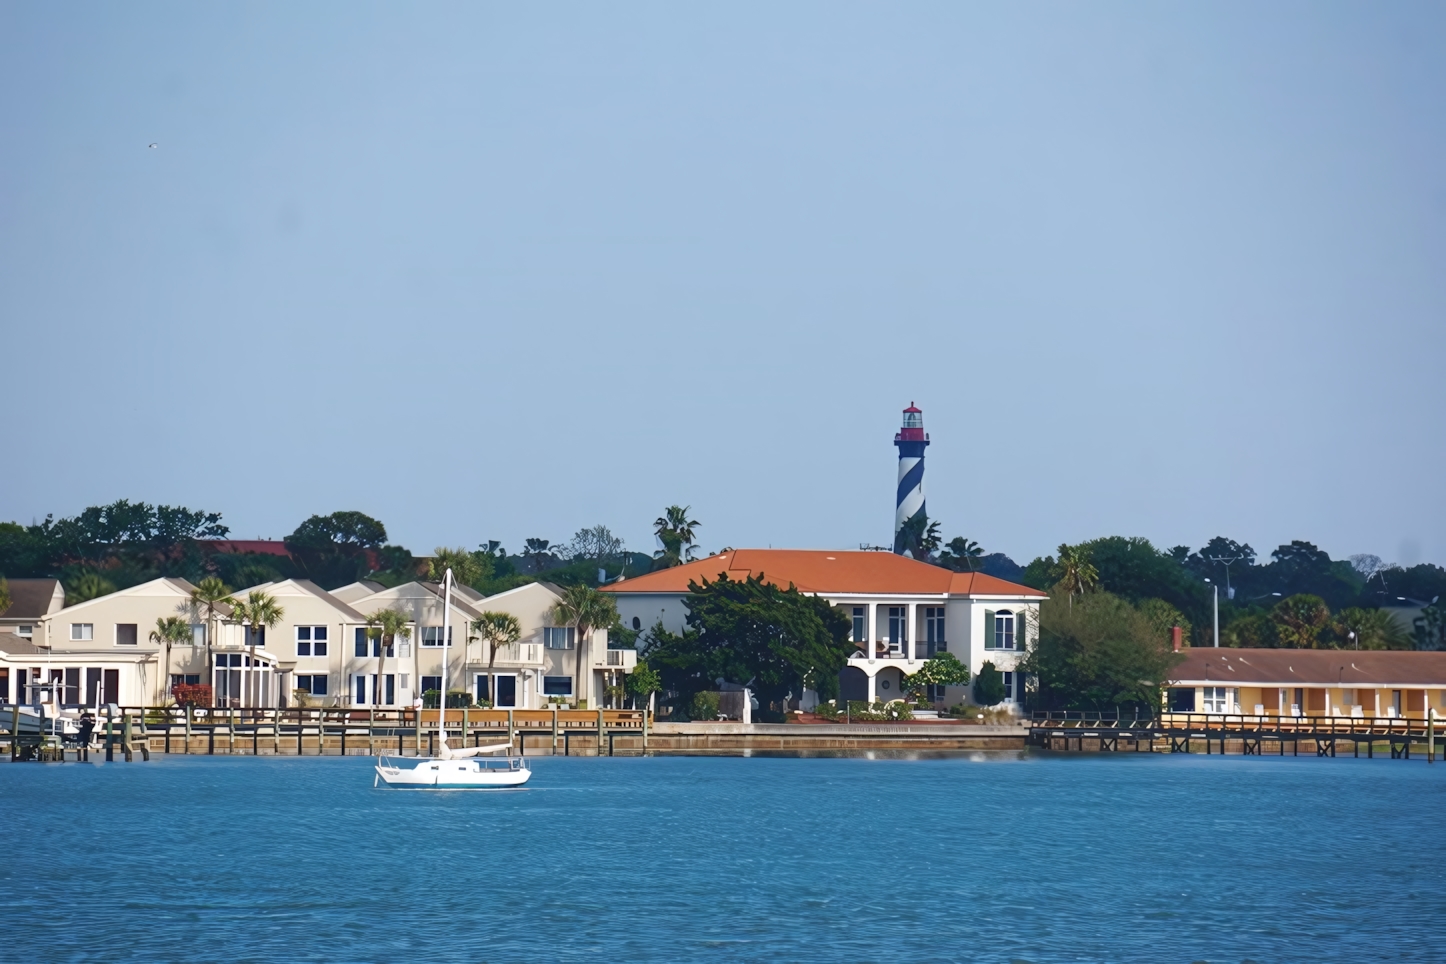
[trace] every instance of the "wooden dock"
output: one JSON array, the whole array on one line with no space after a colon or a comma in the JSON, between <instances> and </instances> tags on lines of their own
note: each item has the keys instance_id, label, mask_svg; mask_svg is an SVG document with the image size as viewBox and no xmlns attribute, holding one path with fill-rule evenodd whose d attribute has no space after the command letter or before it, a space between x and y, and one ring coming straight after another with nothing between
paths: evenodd
<instances>
[{"instance_id":1,"label":"wooden dock","mask_svg":"<svg viewBox=\"0 0 1446 964\"><path fill-rule=\"evenodd\" d=\"M1344 752L1373 759L1378 753L1389 759L1423 759L1434 764L1437 754L1437 721L1430 719L1370 718L1331 716L1270 716L1175 713L1152 719L1121 719L1100 714L1072 713L1035 713L1030 721L1028 742L1032 746L1067 752L1150 752L1298 756L1303 753L1330 759Z\"/></svg>"}]
</instances>

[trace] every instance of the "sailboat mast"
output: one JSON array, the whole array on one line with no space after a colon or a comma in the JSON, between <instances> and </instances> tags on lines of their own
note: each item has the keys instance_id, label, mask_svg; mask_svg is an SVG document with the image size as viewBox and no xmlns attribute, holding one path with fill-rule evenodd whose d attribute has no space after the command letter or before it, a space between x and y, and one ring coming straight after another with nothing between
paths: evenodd
<instances>
[{"instance_id":1,"label":"sailboat mast","mask_svg":"<svg viewBox=\"0 0 1446 964\"><path fill-rule=\"evenodd\" d=\"M451 590L453 575L449 566L444 573L444 619L443 623L441 692L439 696L439 747L443 746L446 737L445 726L445 714L448 685L448 670L450 639L450 612Z\"/></svg>"}]
</instances>

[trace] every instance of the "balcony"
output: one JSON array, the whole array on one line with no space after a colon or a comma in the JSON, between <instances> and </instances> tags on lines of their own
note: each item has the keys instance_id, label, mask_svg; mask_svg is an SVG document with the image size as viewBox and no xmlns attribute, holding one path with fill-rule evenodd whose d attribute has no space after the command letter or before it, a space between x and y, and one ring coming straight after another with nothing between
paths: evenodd
<instances>
[{"instance_id":1,"label":"balcony","mask_svg":"<svg viewBox=\"0 0 1446 964\"><path fill-rule=\"evenodd\" d=\"M894 643L879 641L873 644L876 648L874 660L897 660L904 661L910 659L921 661L928 660L932 655L948 652L948 644L943 641L932 642ZM855 644L860 647L850 654L850 660L867 660L867 644ZM912 657L908 654L912 647L913 653Z\"/></svg>"},{"instance_id":2,"label":"balcony","mask_svg":"<svg viewBox=\"0 0 1446 964\"><path fill-rule=\"evenodd\" d=\"M619 670L630 673L636 666L637 660L637 651L630 649L608 649L603 651L594 653L592 663L594 669Z\"/></svg>"}]
</instances>

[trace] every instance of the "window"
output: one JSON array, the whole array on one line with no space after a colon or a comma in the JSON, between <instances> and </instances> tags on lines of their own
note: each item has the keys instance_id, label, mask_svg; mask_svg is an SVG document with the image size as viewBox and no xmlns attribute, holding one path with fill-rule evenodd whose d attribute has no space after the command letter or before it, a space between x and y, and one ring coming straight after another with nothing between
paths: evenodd
<instances>
[{"instance_id":1,"label":"window","mask_svg":"<svg viewBox=\"0 0 1446 964\"><path fill-rule=\"evenodd\" d=\"M327 626L297 626L296 630L297 656L327 656Z\"/></svg>"},{"instance_id":2,"label":"window","mask_svg":"<svg viewBox=\"0 0 1446 964\"><path fill-rule=\"evenodd\" d=\"M888 640L891 650L896 650L904 643L908 642L907 625L907 607L889 607L889 621Z\"/></svg>"},{"instance_id":3,"label":"window","mask_svg":"<svg viewBox=\"0 0 1446 964\"><path fill-rule=\"evenodd\" d=\"M421 644L424 648L431 647L438 648L442 647L442 626L427 626L422 628L422 640ZM452 638L451 633L452 627L447 626L447 647L452 646Z\"/></svg>"},{"instance_id":4,"label":"window","mask_svg":"<svg viewBox=\"0 0 1446 964\"><path fill-rule=\"evenodd\" d=\"M24 638L31 638L33 634L33 625L19 625L16 630L17 635Z\"/></svg>"},{"instance_id":5,"label":"window","mask_svg":"<svg viewBox=\"0 0 1446 964\"><path fill-rule=\"evenodd\" d=\"M381 637L369 638L367 628L355 628L354 643L354 655L358 658L364 658L368 656L377 657L381 656ZM395 642L387 646L386 654L387 658L393 658L395 654ZM403 656L409 655L404 651Z\"/></svg>"},{"instance_id":6,"label":"window","mask_svg":"<svg viewBox=\"0 0 1446 964\"><path fill-rule=\"evenodd\" d=\"M1207 713L1227 713L1226 688L1222 687L1202 687L1203 711Z\"/></svg>"},{"instance_id":7,"label":"window","mask_svg":"<svg viewBox=\"0 0 1446 964\"><path fill-rule=\"evenodd\" d=\"M947 701L946 691L946 687L942 685L930 684L926 687L926 700L932 703L941 703Z\"/></svg>"},{"instance_id":8,"label":"window","mask_svg":"<svg viewBox=\"0 0 1446 964\"><path fill-rule=\"evenodd\" d=\"M93 624L85 623L72 623L70 626L70 639L73 641L89 641L93 640L93 633L94 629Z\"/></svg>"},{"instance_id":9,"label":"window","mask_svg":"<svg viewBox=\"0 0 1446 964\"><path fill-rule=\"evenodd\" d=\"M442 679L440 675L434 676L427 676L425 675L421 677L421 690L423 694L429 691L440 691L441 687Z\"/></svg>"},{"instance_id":10,"label":"window","mask_svg":"<svg viewBox=\"0 0 1446 964\"><path fill-rule=\"evenodd\" d=\"M543 632L545 649L571 650L575 648L576 629L572 627L544 627ZM569 688L568 693L572 692Z\"/></svg>"},{"instance_id":11,"label":"window","mask_svg":"<svg viewBox=\"0 0 1446 964\"><path fill-rule=\"evenodd\" d=\"M925 624L927 648L928 655L932 656L938 652L947 652L947 646L945 632L945 609L941 607L925 607Z\"/></svg>"},{"instance_id":12,"label":"window","mask_svg":"<svg viewBox=\"0 0 1446 964\"><path fill-rule=\"evenodd\" d=\"M1015 702L1015 678L1017 674L1013 672L1005 672L1002 674L1005 694L1004 702L1009 703Z\"/></svg>"},{"instance_id":13,"label":"window","mask_svg":"<svg viewBox=\"0 0 1446 964\"><path fill-rule=\"evenodd\" d=\"M115 641L117 645L137 645L138 639L138 628L137 624L117 624L116 627Z\"/></svg>"},{"instance_id":14,"label":"window","mask_svg":"<svg viewBox=\"0 0 1446 964\"><path fill-rule=\"evenodd\" d=\"M641 621L640 617L634 616L631 621L633 630L641 630Z\"/></svg>"},{"instance_id":15,"label":"window","mask_svg":"<svg viewBox=\"0 0 1446 964\"><path fill-rule=\"evenodd\" d=\"M192 624L191 628L192 638L192 645L196 647L204 647L206 644L206 628L204 624Z\"/></svg>"},{"instance_id":16,"label":"window","mask_svg":"<svg viewBox=\"0 0 1446 964\"><path fill-rule=\"evenodd\" d=\"M853 607L852 614L852 641L857 642L865 642L866 618L866 607Z\"/></svg>"},{"instance_id":17,"label":"window","mask_svg":"<svg viewBox=\"0 0 1446 964\"><path fill-rule=\"evenodd\" d=\"M543 676L543 694L550 696L572 696L572 676Z\"/></svg>"},{"instance_id":18,"label":"window","mask_svg":"<svg viewBox=\"0 0 1446 964\"><path fill-rule=\"evenodd\" d=\"M170 679L170 685L173 687L179 685L198 685L201 680L200 674L171 674Z\"/></svg>"},{"instance_id":19,"label":"window","mask_svg":"<svg viewBox=\"0 0 1446 964\"><path fill-rule=\"evenodd\" d=\"M992 633L986 633L986 648L1010 650L1015 649L1015 616L1010 610L1002 610L993 614L993 626L985 629L993 629Z\"/></svg>"},{"instance_id":20,"label":"window","mask_svg":"<svg viewBox=\"0 0 1446 964\"><path fill-rule=\"evenodd\" d=\"M324 674L318 674L306 675L296 675L296 688L314 696L327 696L328 676Z\"/></svg>"}]
</instances>

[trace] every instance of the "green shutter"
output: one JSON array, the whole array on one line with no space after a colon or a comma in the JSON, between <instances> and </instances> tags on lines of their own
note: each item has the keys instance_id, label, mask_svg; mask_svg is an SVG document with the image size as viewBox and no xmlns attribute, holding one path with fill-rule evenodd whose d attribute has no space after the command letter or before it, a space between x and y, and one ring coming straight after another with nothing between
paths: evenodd
<instances>
[{"instance_id":1,"label":"green shutter","mask_svg":"<svg viewBox=\"0 0 1446 964\"><path fill-rule=\"evenodd\" d=\"M984 615L984 649L992 649L995 647L995 611L986 609Z\"/></svg>"}]
</instances>

